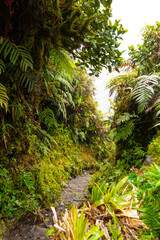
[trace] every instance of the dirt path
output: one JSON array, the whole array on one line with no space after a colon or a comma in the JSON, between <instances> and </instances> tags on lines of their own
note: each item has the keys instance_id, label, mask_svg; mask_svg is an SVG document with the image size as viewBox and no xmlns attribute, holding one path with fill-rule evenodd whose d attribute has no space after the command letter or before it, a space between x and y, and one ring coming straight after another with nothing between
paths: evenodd
<instances>
[{"instance_id":1,"label":"dirt path","mask_svg":"<svg viewBox=\"0 0 160 240\"><path fill-rule=\"evenodd\" d=\"M38 223L34 224L28 221L28 222L21 221L18 226L8 232L6 238L5 236L4 240L46 240L50 238L45 237L45 235L48 230L48 229L53 228L53 215L51 211L46 211L44 210L42 214L42 221ZM86 190L88 186L89 181L91 178L90 174L86 172L84 172L82 176L78 176L74 179L68 181L68 184L62 193L61 197L61 201L56 202L58 206L56 209L59 218L61 217L61 213L63 213L66 207L70 207L74 204L78 205L80 203L85 200L76 194L78 194L84 197L88 196L87 195Z\"/></svg>"}]
</instances>

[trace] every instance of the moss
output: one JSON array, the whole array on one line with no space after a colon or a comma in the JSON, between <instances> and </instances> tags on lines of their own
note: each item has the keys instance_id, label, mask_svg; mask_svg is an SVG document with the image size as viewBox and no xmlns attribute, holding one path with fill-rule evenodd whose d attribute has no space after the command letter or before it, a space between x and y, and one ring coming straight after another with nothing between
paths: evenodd
<instances>
[{"instance_id":1,"label":"moss","mask_svg":"<svg viewBox=\"0 0 160 240\"><path fill-rule=\"evenodd\" d=\"M2 160L7 162L7 164L1 162L2 172L5 178L8 179L8 184L5 185L5 191L8 191L8 197L11 201L9 211L11 217L16 214L21 214L20 208L24 212L31 211L35 211L38 206L49 208L51 203L57 198L59 197L62 190L62 187L68 178L74 177L78 174L82 174L83 170L91 168L95 166L94 159L94 152L90 150L87 146L72 142L70 131L65 129L59 129L51 136L43 130L39 129L31 124L28 124L18 140L18 136L10 147L9 151ZM25 151L22 147L21 139L27 142L27 145ZM17 198L20 209L15 212L14 211L17 207ZM8 214L5 210L3 215L7 216ZM7 204L5 198L3 204ZM3 194L4 199L5 194ZM14 192L11 190L14 189Z\"/></svg>"},{"instance_id":2,"label":"moss","mask_svg":"<svg viewBox=\"0 0 160 240\"><path fill-rule=\"evenodd\" d=\"M6 228L5 224L3 220L1 220L0 223L0 240L2 240L5 233Z\"/></svg>"},{"instance_id":3,"label":"moss","mask_svg":"<svg viewBox=\"0 0 160 240\"><path fill-rule=\"evenodd\" d=\"M148 147L147 156L152 156L152 157L158 165L159 163L160 165L160 144L159 146L160 140L160 132L158 132L158 134L156 136L151 142Z\"/></svg>"}]
</instances>

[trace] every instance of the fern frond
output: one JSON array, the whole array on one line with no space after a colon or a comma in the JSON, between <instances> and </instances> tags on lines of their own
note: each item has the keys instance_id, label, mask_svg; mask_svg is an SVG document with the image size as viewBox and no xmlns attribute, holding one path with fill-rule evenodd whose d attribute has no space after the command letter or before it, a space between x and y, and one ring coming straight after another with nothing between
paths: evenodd
<instances>
[{"instance_id":1,"label":"fern frond","mask_svg":"<svg viewBox=\"0 0 160 240\"><path fill-rule=\"evenodd\" d=\"M116 141L120 141L122 138L122 140L126 140L132 133L134 128L134 120L129 120L131 121L126 122L124 126L119 129L116 136Z\"/></svg>"},{"instance_id":2,"label":"fern frond","mask_svg":"<svg viewBox=\"0 0 160 240\"><path fill-rule=\"evenodd\" d=\"M9 57L10 63L14 65L18 62L16 61L20 61L20 66L22 70L26 71L28 68L33 69L33 62L32 58L30 54L26 48L22 46L17 46L9 41L8 39L1 37L0 38L0 54L3 54L5 60L8 56Z\"/></svg>"},{"instance_id":3,"label":"fern frond","mask_svg":"<svg viewBox=\"0 0 160 240\"><path fill-rule=\"evenodd\" d=\"M51 56L53 56L54 66L56 66L56 68L60 68L67 73L68 76L72 76L74 75L74 71L75 65L73 60L72 60L67 52L59 50L54 50L53 52L52 50Z\"/></svg>"},{"instance_id":4,"label":"fern frond","mask_svg":"<svg viewBox=\"0 0 160 240\"><path fill-rule=\"evenodd\" d=\"M138 104L138 110L140 113L142 112L148 107L151 100L155 92L155 89L157 89L159 82L160 78L159 76L154 74L155 75L147 76L145 75L138 78L136 79L140 81L138 83L135 87L133 91L133 97L136 101Z\"/></svg>"},{"instance_id":5,"label":"fern frond","mask_svg":"<svg viewBox=\"0 0 160 240\"><path fill-rule=\"evenodd\" d=\"M5 108L7 112L8 102L8 97L6 92L6 88L0 83L0 105L1 107L5 107Z\"/></svg>"},{"instance_id":6,"label":"fern frond","mask_svg":"<svg viewBox=\"0 0 160 240\"><path fill-rule=\"evenodd\" d=\"M132 114L132 115L128 113L125 113L117 119L116 123L119 125L122 123L123 123L131 119L132 118L137 118L138 116L139 115Z\"/></svg>"},{"instance_id":7,"label":"fern frond","mask_svg":"<svg viewBox=\"0 0 160 240\"><path fill-rule=\"evenodd\" d=\"M9 63L6 67L6 75L8 75L8 77L11 75L15 77L15 79L16 79L20 82L21 86L23 86L29 91L27 92L31 92L35 87L36 89L36 84L35 84L37 79L35 75L32 73L31 73L28 71L25 72L23 71L19 68L10 64Z\"/></svg>"},{"instance_id":8,"label":"fern frond","mask_svg":"<svg viewBox=\"0 0 160 240\"><path fill-rule=\"evenodd\" d=\"M70 92L66 92L67 99L69 103L75 107L75 104L73 100L72 95Z\"/></svg>"},{"instance_id":9,"label":"fern frond","mask_svg":"<svg viewBox=\"0 0 160 240\"><path fill-rule=\"evenodd\" d=\"M29 68L33 69L33 62L32 58L30 54L26 48L22 46L18 46L18 50L21 57L21 62L20 64L21 68L25 71Z\"/></svg>"},{"instance_id":10,"label":"fern frond","mask_svg":"<svg viewBox=\"0 0 160 240\"><path fill-rule=\"evenodd\" d=\"M40 112L40 120L43 121L44 121L44 122L49 129L51 126L55 126L55 127L57 126L57 122L54 115L53 111L50 109L49 108L45 109L41 114Z\"/></svg>"},{"instance_id":11,"label":"fern frond","mask_svg":"<svg viewBox=\"0 0 160 240\"><path fill-rule=\"evenodd\" d=\"M5 65L3 61L2 60L1 58L0 61L0 76L1 74L4 70L5 69Z\"/></svg>"},{"instance_id":12,"label":"fern frond","mask_svg":"<svg viewBox=\"0 0 160 240\"><path fill-rule=\"evenodd\" d=\"M63 100L61 100L58 104L59 109L62 114L64 119L67 120L67 113L65 104Z\"/></svg>"},{"instance_id":13,"label":"fern frond","mask_svg":"<svg viewBox=\"0 0 160 240\"><path fill-rule=\"evenodd\" d=\"M58 81L65 87L71 91L73 90L73 88L69 82L60 76L59 76L54 79L57 81Z\"/></svg>"},{"instance_id":14,"label":"fern frond","mask_svg":"<svg viewBox=\"0 0 160 240\"><path fill-rule=\"evenodd\" d=\"M160 98L158 99L157 100L155 104L156 115L159 116L160 114Z\"/></svg>"},{"instance_id":15,"label":"fern frond","mask_svg":"<svg viewBox=\"0 0 160 240\"><path fill-rule=\"evenodd\" d=\"M56 75L54 76L51 71L47 70L48 75L50 75L52 79L59 82L64 86L71 90L73 90L73 88L69 82L70 81L68 81L65 79L60 75Z\"/></svg>"}]
</instances>

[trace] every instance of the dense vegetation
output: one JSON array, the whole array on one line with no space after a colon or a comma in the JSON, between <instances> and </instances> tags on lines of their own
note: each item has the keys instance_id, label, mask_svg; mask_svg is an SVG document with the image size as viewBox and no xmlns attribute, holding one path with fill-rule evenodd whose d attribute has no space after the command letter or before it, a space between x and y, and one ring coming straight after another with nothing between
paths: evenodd
<instances>
[{"instance_id":1,"label":"dense vegetation","mask_svg":"<svg viewBox=\"0 0 160 240\"><path fill-rule=\"evenodd\" d=\"M0 110L0 215L2 226L7 219L18 218L29 213L38 215L41 208L47 208L58 198L67 179L82 173L83 169L100 168L94 176L89 191L90 204L84 206L79 219L77 210L73 207L64 224L70 227L76 235L72 235L71 231L67 229L64 236L53 228L56 239L79 239L79 230L83 239L102 239L103 235L109 239L133 239L155 239L160 237L160 223L159 214L160 208L159 191L160 171L159 166L160 156L159 143L160 133L158 133L160 104L159 88L160 84L159 67L159 39L160 23L157 22L154 26L146 26L143 35L143 43L136 48L131 45L129 52L130 59L126 63L122 63L121 52L117 49L125 31L119 21L110 22L112 1L108 0L81 1L53 0L46 1L42 0L6 0L0 2ZM108 121L104 121L94 101L94 79L93 75L98 76L103 67L111 71L120 69L120 65L126 68L126 73L113 78L108 84L111 94L115 93L115 98L113 106L114 114ZM135 231L132 227L128 230L127 222L123 221L128 205L139 210L142 219ZM148 163L145 158L156 163L145 168L143 163ZM99 227L94 220L103 214L103 221L99 220ZM92 216L92 209L98 212L97 216ZM73 223L73 216L78 223L77 228ZM125 200L132 195L132 199ZM107 226L107 231L103 226Z\"/></svg>"},{"instance_id":2,"label":"dense vegetation","mask_svg":"<svg viewBox=\"0 0 160 240\"><path fill-rule=\"evenodd\" d=\"M40 0L36 1L24 0L6 0L0 2L0 74L1 78L0 85L0 160L0 187L0 218L20 218L23 214L31 212L37 215L40 207L48 207L60 194L61 189L68 178L72 177L86 169L96 167L95 159L100 160L104 159L107 153L106 146L106 127L93 99L94 92L93 81L86 73L86 67L90 70L90 74L98 75L103 66L109 69L116 68L121 64L121 52L117 49L124 30L117 20L113 25L109 20L111 13L111 1L64 1L54 0L46 1Z\"/></svg>"}]
</instances>

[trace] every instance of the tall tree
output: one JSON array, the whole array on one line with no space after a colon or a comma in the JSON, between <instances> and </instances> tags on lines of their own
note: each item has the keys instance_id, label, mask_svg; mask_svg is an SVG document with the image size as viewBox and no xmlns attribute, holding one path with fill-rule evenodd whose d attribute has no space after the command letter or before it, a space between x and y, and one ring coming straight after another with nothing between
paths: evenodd
<instances>
[{"instance_id":1,"label":"tall tree","mask_svg":"<svg viewBox=\"0 0 160 240\"><path fill-rule=\"evenodd\" d=\"M142 36L142 44L137 45L137 47L134 47L133 45L129 47L129 54L130 58L129 60L131 63L133 68L137 71L139 75L147 74L160 71L160 23L158 22L157 21L155 25L148 25L144 28Z\"/></svg>"},{"instance_id":2,"label":"tall tree","mask_svg":"<svg viewBox=\"0 0 160 240\"><path fill-rule=\"evenodd\" d=\"M78 1L76 0L47 0L49 1L39 0L36 1L32 0L6 0L0 2L0 23L1 35L9 39L16 44L25 46L31 52L34 62L34 66L37 70L42 69L43 61L46 61L50 53L50 48L59 49L65 49L72 53L80 60L79 64L85 65L91 69L92 73L98 74L102 67L106 67L111 71L112 67L117 68L121 62L121 53L118 49L120 39L125 32L121 24L117 21L113 24L108 20L111 16L111 0Z\"/></svg>"}]
</instances>

